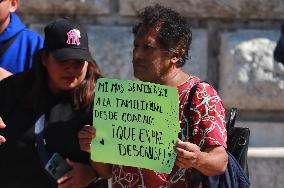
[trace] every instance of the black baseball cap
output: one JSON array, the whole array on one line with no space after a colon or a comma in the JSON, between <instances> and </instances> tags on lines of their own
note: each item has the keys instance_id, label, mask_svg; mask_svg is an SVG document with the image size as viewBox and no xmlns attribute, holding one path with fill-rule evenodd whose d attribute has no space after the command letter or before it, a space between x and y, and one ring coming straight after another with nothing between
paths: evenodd
<instances>
[{"instance_id":1,"label":"black baseball cap","mask_svg":"<svg viewBox=\"0 0 284 188\"><path fill-rule=\"evenodd\" d=\"M45 34L44 48L52 54L56 60L63 61L67 60L72 59L84 60L90 62L93 60L90 53L88 43L88 37L86 31L78 24L74 21L69 18L59 18L47 25L44 30Z\"/></svg>"}]
</instances>

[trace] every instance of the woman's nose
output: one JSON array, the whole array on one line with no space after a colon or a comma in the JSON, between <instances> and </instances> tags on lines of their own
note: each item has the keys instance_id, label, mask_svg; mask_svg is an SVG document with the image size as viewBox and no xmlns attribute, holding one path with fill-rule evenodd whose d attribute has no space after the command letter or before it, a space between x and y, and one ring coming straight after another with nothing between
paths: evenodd
<instances>
[{"instance_id":1,"label":"woman's nose","mask_svg":"<svg viewBox=\"0 0 284 188\"><path fill-rule=\"evenodd\" d=\"M75 72L78 68L79 67L78 64L80 63L76 62L72 61L73 62L69 62L64 65L64 69L69 72Z\"/></svg>"},{"instance_id":2,"label":"woman's nose","mask_svg":"<svg viewBox=\"0 0 284 188\"><path fill-rule=\"evenodd\" d=\"M137 60L141 59L142 55L141 49L140 49L136 47L133 49L133 59L136 60Z\"/></svg>"}]
</instances>

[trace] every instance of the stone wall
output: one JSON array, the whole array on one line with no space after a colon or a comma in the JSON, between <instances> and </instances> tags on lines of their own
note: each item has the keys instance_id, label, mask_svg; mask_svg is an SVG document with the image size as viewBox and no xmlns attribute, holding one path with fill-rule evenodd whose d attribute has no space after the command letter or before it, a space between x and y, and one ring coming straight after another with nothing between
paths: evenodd
<instances>
[{"instance_id":1,"label":"stone wall","mask_svg":"<svg viewBox=\"0 0 284 188\"><path fill-rule=\"evenodd\" d=\"M211 1L181 0L174 1L166 0L148 0L144 1L130 0L54 0L47 1L32 0L22 1L18 12L25 22L33 29L41 33L45 24L59 16L67 16L72 17L86 26L90 37L90 45L94 56L102 69L104 75L112 78L133 79L131 64L132 43L133 39L131 27L135 21L135 14L144 7L156 3L171 7L187 17L193 29L193 42L189 62L184 67L186 71L193 73L210 82L218 89L227 109L235 106L241 110L240 116L251 117L251 120L262 118L265 113L267 117L273 116L274 121L283 121L282 113L284 109L284 100L282 100L284 93L284 66L273 61L273 50L280 34L279 30L280 20L284 15L284 1L278 0L215 0Z\"/></svg>"},{"instance_id":2,"label":"stone wall","mask_svg":"<svg viewBox=\"0 0 284 188\"><path fill-rule=\"evenodd\" d=\"M250 147L284 147L283 135L284 123L284 66L275 62L272 55L277 41L280 35L280 23L284 16L284 0L174 0L94 0L22 0L18 13L24 21L32 29L42 34L44 25L59 16L68 16L73 18L84 25L88 32L90 45L93 55L101 68L104 75L111 78L133 79L131 60L133 38L130 27L136 22L136 13L145 6L158 3L171 7L187 18L193 29L193 42L190 54L191 58L184 68L187 72L195 74L212 83L218 90L227 109L234 107L239 108L237 125L250 127L252 131ZM267 171L255 171L251 167L252 187L282 187L284 178L282 174L272 174ZM259 183L258 178L264 176L278 176L273 184L264 186L268 181ZM262 166L269 165L283 163L284 156L276 159L272 158L269 163L263 163ZM254 166L260 165L264 159L252 157L249 162Z\"/></svg>"}]
</instances>

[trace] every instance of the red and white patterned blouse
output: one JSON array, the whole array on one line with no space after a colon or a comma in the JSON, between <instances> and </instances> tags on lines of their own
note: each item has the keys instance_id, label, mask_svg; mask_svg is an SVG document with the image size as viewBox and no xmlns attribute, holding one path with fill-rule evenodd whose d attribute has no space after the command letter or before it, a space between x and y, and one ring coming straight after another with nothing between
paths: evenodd
<instances>
[{"instance_id":1,"label":"red and white patterned blouse","mask_svg":"<svg viewBox=\"0 0 284 188\"><path fill-rule=\"evenodd\" d=\"M195 95L193 97L192 103L190 106L190 119L188 125L188 108L187 101L190 89L197 83L201 81L198 77L192 76L184 83L178 87L179 99L179 115L181 130L179 137L181 140L186 141L186 132L189 132L190 139L203 150L211 146L222 146L226 148L227 132L226 133L225 110L222 101L213 87L206 83L200 83L197 88ZM112 170L113 176L113 187L116 188L184 188L188 187L188 180L191 173L191 169L185 169L174 166L172 172L169 174L160 173L150 170L140 168L114 165ZM190 130L186 130L188 126Z\"/></svg>"}]
</instances>

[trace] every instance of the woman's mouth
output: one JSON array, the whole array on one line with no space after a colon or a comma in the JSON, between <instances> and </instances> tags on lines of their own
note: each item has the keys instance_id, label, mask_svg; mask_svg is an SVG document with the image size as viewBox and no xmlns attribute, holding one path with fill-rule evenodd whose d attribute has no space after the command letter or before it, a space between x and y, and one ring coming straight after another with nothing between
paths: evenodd
<instances>
[{"instance_id":1,"label":"woman's mouth","mask_svg":"<svg viewBox=\"0 0 284 188\"><path fill-rule=\"evenodd\" d=\"M72 82L77 78L74 76L66 76L62 78L64 79L64 80L68 82Z\"/></svg>"}]
</instances>

